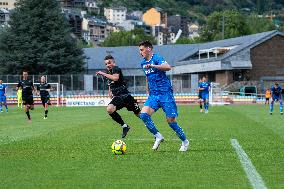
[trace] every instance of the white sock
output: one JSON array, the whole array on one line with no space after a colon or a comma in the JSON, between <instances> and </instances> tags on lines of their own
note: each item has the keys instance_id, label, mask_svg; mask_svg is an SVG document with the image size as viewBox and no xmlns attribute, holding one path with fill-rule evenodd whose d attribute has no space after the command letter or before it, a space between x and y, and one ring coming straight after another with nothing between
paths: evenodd
<instances>
[{"instance_id":1,"label":"white sock","mask_svg":"<svg viewBox=\"0 0 284 189\"><path fill-rule=\"evenodd\" d=\"M122 128L124 128L128 126L129 125L126 124L122 125Z\"/></svg>"},{"instance_id":2,"label":"white sock","mask_svg":"<svg viewBox=\"0 0 284 189\"><path fill-rule=\"evenodd\" d=\"M185 145L189 144L189 142L187 139L181 142L183 143L181 144Z\"/></svg>"},{"instance_id":3,"label":"white sock","mask_svg":"<svg viewBox=\"0 0 284 189\"><path fill-rule=\"evenodd\" d=\"M157 138L161 138L160 139L164 137L158 132L156 133L158 134L153 135Z\"/></svg>"}]
</instances>

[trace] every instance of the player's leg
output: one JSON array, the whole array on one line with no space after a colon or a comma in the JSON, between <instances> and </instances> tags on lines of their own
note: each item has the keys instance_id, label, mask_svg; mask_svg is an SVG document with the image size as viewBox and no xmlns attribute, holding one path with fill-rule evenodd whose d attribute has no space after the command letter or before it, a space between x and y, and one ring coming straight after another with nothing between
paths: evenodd
<instances>
[{"instance_id":1,"label":"player's leg","mask_svg":"<svg viewBox=\"0 0 284 189\"><path fill-rule=\"evenodd\" d=\"M24 109L27 116L29 122L31 122L31 118L29 110L30 109L30 105L28 103L28 99L27 98L23 98Z\"/></svg>"},{"instance_id":2,"label":"player's leg","mask_svg":"<svg viewBox=\"0 0 284 189\"><path fill-rule=\"evenodd\" d=\"M23 102L22 97L20 97L18 103L19 101L21 109L23 108Z\"/></svg>"},{"instance_id":3,"label":"player's leg","mask_svg":"<svg viewBox=\"0 0 284 189\"><path fill-rule=\"evenodd\" d=\"M203 111L203 106L202 105L203 101L201 96L200 95L198 100L199 104L201 114Z\"/></svg>"},{"instance_id":4,"label":"player's leg","mask_svg":"<svg viewBox=\"0 0 284 189\"><path fill-rule=\"evenodd\" d=\"M281 99L279 99L280 109L280 114L283 115L283 100Z\"/></svg>"},{"instance_id":5,"label":"player's leg","mask_svg":"<svg viewBox=\"0 0 284 189\"><path fill-rule=\"evenodd\" d=\"M121 125L123 131L122 134L122 138L125 138L127 134L130 129L130 128L124 121L117 111L118 110L122 109L124 106L123 98L119 97L114 97L107 107L107 111L111 118L116 122Z\"/></svg>"},{"instance_id":6,"label":"player's leg","mask_svg":"<svg viewBox=\"0 0 284 189\"><path fill-rule=\"evenodd\" d=\"M161 103L162 108L166 115L166 118L169 125L180 139L181 139L182 143L182 144L179 151L187 151L189 145L189 141L187 139L185 134L183 130L178 124L176 120L177 115L178 117L177 107L173 96L169 98L167 98L168 100Z\"/></svg>"},{"instance_id":7,"label":"player's leg","mask_svg":"<svg viewBox=\"0 0 284 189\"><path fill-rule=\"evenodd\" d=\"M273 110L274 106L275 99L273 97L272 100L270 104L270 114L272 115Z\"/></svg>"},{"instance_id":8,"label":"player's leg","mask_svg":"<svg viewBox=\"0 0 284 189\"><path fill-rule=\"evenodd\" d=\"M6 109L7 114L8 112L7 100L6 96L4 96L3 101L3 103Z\"/></svg>"},{"instance_id":9,"label":"player's leg","mask_svg":"<svg viewBox=\"0 0 284 189\"><path fill-rule=\"evenodd\" d=\"M208 113L209 103L209 95L205 94L202 96L202 97L204 104L205 113Z\"/></svg>"},{"instance_id":10,"label":"player's leg","mask_svg":"<svg viewBox=\"0 0 284 189\"><path fill-rule=\"evenodd\" d=\"M151 117L152 114L159 109L159 106L157 100L154 96L150 95L144 104L144 106L141 111L140 113L140 117L149 131L155 136L155 140L154 144L152 148L153 150L157 150L160 144L164 139L164 137L160 134L155 125Z\"/></svg>"},{"instance_id":11,"label":"player's leg","mask_svg":"<svg viewBox=\"0 0 284 189\"><path fill-rule=\"evenodd\" d=\"M1 95L0 97L0 112L2 113L3 112L2 107L3 100Z\"/></svg>"}]
</instances>

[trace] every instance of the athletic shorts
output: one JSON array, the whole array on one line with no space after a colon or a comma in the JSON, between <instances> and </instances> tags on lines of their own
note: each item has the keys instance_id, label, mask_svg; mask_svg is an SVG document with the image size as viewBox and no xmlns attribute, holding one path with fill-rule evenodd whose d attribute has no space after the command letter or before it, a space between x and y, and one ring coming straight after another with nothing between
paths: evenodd
<instances>
[{"instance_id":1,"label":"athletic shorts","mask_svg":"<svg viewBox=\"0 0 284 189\"><path fill-rule=\"evenodd\" d=\"M273 97L272 98L273 101L279 101L283 99L279 96L275 96Z\"/></svg>"},{"instance_id":2,"label":"athletic shorts","mask_svg":"<svg viewBox=\"0 0 284 189\"><path fill-rule=\"evenodd\" d=\"M266 98L266 101L269 101L269 98Z\"/></svg>"},{"instance_id":3,"label":"athletic shorts","mask_svg":"<svg viewBox=\"0 0 284 189\"><path fill-rule=\"evenodd\" d=\"M26 105L34 105L34 102L32 94L31 96L24 96L22 97L23 101L23 104Z\"/></svg>"},{"instance_id":4,"label":"athletic shorts","mask_svg":"<svg viewBox=\"0 0 284 189\"><path fill-rule=\"evenodd\" d=\"M204 101L209 99L209 93L205 94L202 94L202 98Z\"/></svg>"},{"instance_id":5,"label":"athletic shorts","mask_svg":"<svg viewBox=\"0 0 284 189\"><path fill-rule=\"evenodd\" d=\"M177 107L175 101L174 97L172 93L164 93L166 94L154 95L150 95L144 104L144 106L148 106L153 109L154 109L155 113L159 108L162 108L168 118L173 118L178 117Z\"/></svg>"},{"instance_id":6,"label":"athletic shorts","mask_svg":"<svg viewBox=\"0 0 284 189\"><path fill-rule=\"evenodd\" d=\"M128 111L132 111L136 114L138 114L141 110L137 102L134 98L134 97L128 94L124 95L118 96L114 96L109 104L111 104L115 106L116 106L116 110L119 110L125 107Z\"/></svg>"},{"instance_id":7,"label":"athletic shorts","mask_svg":"<svg viewBox=\"0 0 284 189\"><path fill-rule=\"evenodd\" d=\"M6 96L0 96L0 103L6 103Z\"/></svg>"},{"instance_id":8,"label":"athletic shorts","mask_svg":"<svg viewBox=\"0 0 284 189\"><path fill-rule=\"evenodd\" d=\"M200 91L198 94L198 98L201 99L202 99L202 93Z\"/></svg>"},{"instance_id":9,"label":"athletic shorts","mask_svg":"<svg viewBox=\"0 0 284 189\"><path fill-rule=\"evenodd\" d=\"M45 104L51 105L50 101L50 97L48 96L44 97L41 97L42 105L45 106Z\"/></svg>"}]
</instances>

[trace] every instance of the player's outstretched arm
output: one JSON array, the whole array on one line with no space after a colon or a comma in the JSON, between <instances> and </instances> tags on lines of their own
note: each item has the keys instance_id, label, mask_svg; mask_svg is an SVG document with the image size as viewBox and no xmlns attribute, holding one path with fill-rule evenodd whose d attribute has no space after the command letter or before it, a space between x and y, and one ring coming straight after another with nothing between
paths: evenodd
<instances>
[{"instance_id":1,"label":"player's outstretched arm","mask_svg":"<svg viewBox=\"0 0 284 189\"><path fill-rule=\"evenodd\" d=\"M171 66L167 63L164 63L159 65L149 64L145 65L144 68L155 68L163 71L167 71L171 70Z\"/></svg>"},{"instance_id":2,"label":"player's outstretched arm","mask_svg":"<svg viewBox=\"0 0 284 189\"><path fill-rule=\"evenodd\" d=\"M97 74L95 75L101 75L109 79L114 81L118 81L119 78L119 74L108 74L104 72L100 71L95 73Z\"/></svg>"}]
</instances>

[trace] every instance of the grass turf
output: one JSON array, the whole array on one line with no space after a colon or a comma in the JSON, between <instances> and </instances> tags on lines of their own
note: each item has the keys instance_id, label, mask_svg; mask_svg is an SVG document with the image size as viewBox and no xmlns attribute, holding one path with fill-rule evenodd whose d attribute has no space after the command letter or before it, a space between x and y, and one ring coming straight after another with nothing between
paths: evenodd
<instances>
[{"instance_id":1,"label":"grass turf","mask_svg":"<svg viewBox=\"0 0 284 189\"><path fill-rule=\"evenodd\" d=\"M202 114L198 112L198 106L179 106L179 115L178 122L190 139L190 150L185 153L178 152L181 143L167 124L162 110L153 115L154 121L166 140L161 145L158 151L151 150L154 139L140 120L131 113L124 110L119 111L122 116L131 127L129 134L125 140L127 147L127 154L122 156L112 155L110 147L113 141L121 137L121 128L109 118L104 107L92 107L78 108L54 107L50 108L48 119L43 121L43 108L39 106L31 113L33 122L28 124L24 112L12 106L8 114L4 113L0 114L0 188L26 188L30 189L37 188L149 188L252 188L231 143L231 139L237 139L249 157L268 188L284 188L284 116L280 116L277 105L272 116L268 114L268 108L261 105L253 105L251 106L230 106L210 107L210 114Z\"/></svg>"}]
</instances>

